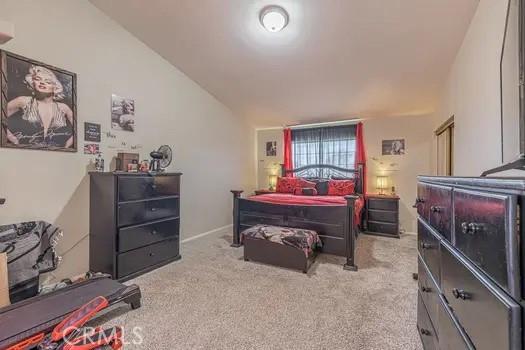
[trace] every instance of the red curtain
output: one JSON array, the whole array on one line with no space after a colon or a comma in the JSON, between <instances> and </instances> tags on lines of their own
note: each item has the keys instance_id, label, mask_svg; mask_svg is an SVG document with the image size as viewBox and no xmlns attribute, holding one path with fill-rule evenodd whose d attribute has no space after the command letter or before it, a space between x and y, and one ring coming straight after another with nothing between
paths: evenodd
<instances>
[{"instance_id":1,"label":"red curtain","mask_svg":"<svg viewBox=\"0 0 525 350\"><path fill-rule=\"evenodd\" d=\"M292 153L292 130L289 128L285 128L284 131L284 164L285 170L292 170L293 168ZM285 175L288 177L292 177L293 175L292 173Z\"/></svg>"},{"instance_id":2,"label":"red curtain","mask_svg":"<svg viewBox=\"0 0 525 350\"><path fill-rule=\"evenodd\" d=\"M366 154L364 141L363 130L363 126L362 122L357 124L356 133L356 142L355 165L362 165L363 169L363 194L366 195L367 184L366 161Z\"/></svg>"}]
</instances>

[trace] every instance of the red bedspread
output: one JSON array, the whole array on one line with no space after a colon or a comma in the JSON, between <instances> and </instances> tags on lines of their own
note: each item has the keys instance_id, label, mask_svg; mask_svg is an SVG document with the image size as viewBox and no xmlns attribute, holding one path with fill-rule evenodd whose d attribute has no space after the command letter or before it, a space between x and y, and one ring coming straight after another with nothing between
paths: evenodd
<instances>
[{"instance_id":1,"label":"red bedspread","mask_svg":"<svg viewBox=\"0 0 525 350\"><path fill-rule=\"evenodd\" d=\"M347 202L344 196L305 196L281 193L273 193L249 197L250 200L269 203L285 205L301 205L324 206L346 206ZM364 206L364 199L360 196L355 203L355 222L360 223L361 212Z\"/></svg>"}]
</instances>

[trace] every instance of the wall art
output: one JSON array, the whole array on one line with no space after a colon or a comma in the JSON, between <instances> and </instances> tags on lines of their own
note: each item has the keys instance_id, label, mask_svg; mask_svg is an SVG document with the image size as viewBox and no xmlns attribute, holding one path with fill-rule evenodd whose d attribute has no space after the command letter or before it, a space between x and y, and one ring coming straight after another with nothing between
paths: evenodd
<instances>
[{"instance_id":1,"label":"wall art","mask_svg":"<svg viewBox=\"0 0 525 350\"><path fill-rule=\"evenodd\" d=\"M90 142L101 142L101 126L102 125L94 123L86 122L84 124L84 140Z\"/></svg>"},{"instance_id":2,"label":"wall art","mask_svg":"<svg viewBox=\"0 0 525 350\"><path fill-rule=\"evenodd\" d=\"M405 139L394 139L392 140L383 140L382 143L382 155L404 155L405 153Z\"/></svg>"},{"instance_id":3,"label":"wall art","mask_svg":"<svg viewBox=\"0 0 525 350\"><path fill-rule=\"evenodd\" d=\"M131 99L118 96L113 94L112 97L111 107L112 105L111 114L111 125L112 129L119 130L134 132L135 128L135 101Z\"/></svg>"},{"instance_id":4,"label":"wall art","mask_svg":"<svg viewBox=\"0 0 525 350\"><path fill-rule=\"evenodd\" d=\"M0 51L0 94L1 146L13 148L77 152L77 117L76 94L76 74L27 58L5 51Z\"/></svg>"}]
</instances>

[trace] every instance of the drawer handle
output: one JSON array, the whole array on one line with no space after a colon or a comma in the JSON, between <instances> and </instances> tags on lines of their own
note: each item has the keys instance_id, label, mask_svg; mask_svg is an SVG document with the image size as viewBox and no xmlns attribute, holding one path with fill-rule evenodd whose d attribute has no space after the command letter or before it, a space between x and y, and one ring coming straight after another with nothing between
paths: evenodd
<instances>
[{"instance_id":1,"label":"drawer handle","mask_svg":"<svg viewBox=\"0 0 525 350\"><path fill-rule=\"evenodd\" d=\"M430 209L433 213L440 213L442 210L442 208L438 206L431 206Z\"/></svg>"},{"instance_id":2,"label":"drawer handle","mask_svg":"<svg viewBox=\"0 0 525 350\"><path fill-rule=\"evenodd\" d=\"M420 245L422 249L431 249L432 247L432 245L430 243L422 242L421 241Z\"/></svg>"},{"instance_id":3,"label":"drawer handle","mask_svg":"<svg viewBox=\"0 0 525 350\"><path fill-rule=\"evenodd\" d=\"M157 187L157 185L153 184L152 183L151 187L154 191Z\"/></svg>"},{"instance_id":4,"label":"drawer handle","mask_svg":"<svg viewBox=\"0 0 525 350\"><path fill-rule=\"evenodd\" d=\"M455 298L458 299L466 300L471 299L471 295L463 290L460 290L456 288L454 288L453 290L452 288L452 293Z\"/></svg>"},{"instance_id":5,"label":"drawer handle","mask_svg":"<svg viewBox=\"0 0 525 350\"><path fill-rule=\"evenodd\" d=\"M426 336L430 336L431 334L432 333L428 330L423 328L422 327L420 331L422 335Z\"/></svg>"},{"instance_id":6,"label":"drawer handle","mask_svg":"<svg viewBox=\"0 0 525 350\"><path fill-rule=\"evenodd\" d=\"M157 233L157 232L154 228L151 232L152 235L156 235Z\"/></svg>"},{"instance_id":7,"label":"drawer handle","mask_svg":"<svg viewBox=\"0 0 525 350\"><path fill-rule=\"evenodd\" d=\"M418 199L417 197L413 206L413 208L417 208L419 204L423 204L425 201L425 199L421 198L418 197Z\"/></svg>"},{"instance_id":8,"label":"drawer handle","mask_svg":"<svg viewBox=\"0 0 525 350\"><path fill-rule=\"evenodd\" d=\"M153 212L157 211L157 208L156 208L152 207L154 208L149 209Z\"/></svg>"},{"instance_id":9,"label":"drawer handle","mask_svg":"<svg viewBox=\"0 0 525 350\"><path fill-rule=\"evenodd\" d=\"M150 254L149 252L149 256L152 257L155 255L152 251Z\"/></svg>"},{"instance_id":10,"label":"drawer handle","mask_svg":"<svg viewBox=\"0 0 525 350\"><path fill-rule=\"evenodd\" d=\"M431 288L423 286L421 286L421 292L428 293L429 293L433 290Z\"/></svg>"},{"instance_id":11,"label":"drawer handle","mask_svg":"<svg viewBox=\"0 0 525 350\"><path fill-rule=\"evenodd\" d=\"M474 234L482 231L484 227L484 225L482 224L472 222L470 223L466 222L462 222L461 225L461 229L463 234L469 234L473 235Z\"/></svg>"}]
</instances>

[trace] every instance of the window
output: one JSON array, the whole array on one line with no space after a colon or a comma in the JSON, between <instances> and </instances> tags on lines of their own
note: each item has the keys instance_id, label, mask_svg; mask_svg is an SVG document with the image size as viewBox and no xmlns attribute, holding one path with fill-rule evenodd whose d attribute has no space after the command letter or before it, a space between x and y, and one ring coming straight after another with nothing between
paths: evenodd
<instances>
[{"instance_id":1,"label":"window","mask_svg":"<svg viewBox=\"0 0 525 350\"><path fill-rule=\"evenodd\" d=\"M344 126L317 128L301 129L292 130L292 140L293 168L299 168L307 165L320 164L332 165L352 170L355 166L356 136L356 129L355 125L346 125ZM314 175L320 177L324 177L322 172ZM320 168L319 172L324 171Z\"/></svg>"}]
</instances>

